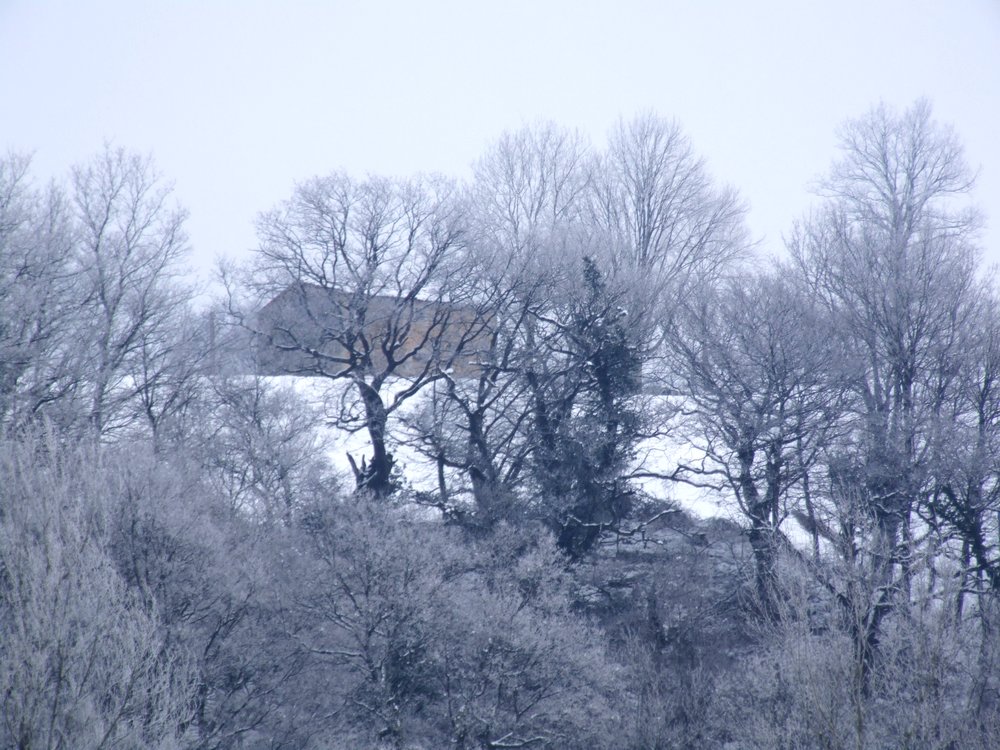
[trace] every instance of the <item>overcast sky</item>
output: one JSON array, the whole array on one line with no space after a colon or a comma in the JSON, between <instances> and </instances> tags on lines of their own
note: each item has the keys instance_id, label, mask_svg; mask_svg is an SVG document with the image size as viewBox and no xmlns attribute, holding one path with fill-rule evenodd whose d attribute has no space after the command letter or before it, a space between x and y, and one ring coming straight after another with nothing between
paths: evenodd
<instances>
[{"instance_id":1,"label":"overcast sky","mask_svg":"<svg viewBox=\"0 0 1000 750\"><path fill-rule=\"evenodd\" d=\"M810 200L809 185L834 159L837 123L862 114L880 100L903 109L920 96L932 100L937 118L954 126L980 175L975 197L990 221L982 240L989 262L1000 262L1000 0L732 0L670 1L336 2L187 2L0 0L0 148L34 152L38 178L59 176L100 149L104 140L152 154L190 215L188 228L198 268L209 268L217 254L238 256L254 246L253 217L289 195L295 181L343 167L353 173L409 174L427 170L465 177L473 160L504 130L542 119L578 128L598 144L616 119L650 109L679 121L717 180L737 187L750 203L749 226L765 252L773 252Z\"/></svg>"}]
</instances>

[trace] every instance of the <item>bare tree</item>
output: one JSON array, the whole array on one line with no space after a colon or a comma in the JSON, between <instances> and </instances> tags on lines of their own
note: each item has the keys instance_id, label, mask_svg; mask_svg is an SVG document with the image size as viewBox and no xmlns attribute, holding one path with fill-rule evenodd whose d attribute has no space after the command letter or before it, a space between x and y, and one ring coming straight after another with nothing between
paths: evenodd
<instances>
[{"instance_id":1,"label":"bare tree","mask_svg":"<svg viewBox=\"0 0 1000 750\"><path fill-rule=\"evenodd\" d=\"M686 434L696 448L698 459L680 466L674 478L700 485L731 490L749 526L749 538L754 555L757 596L766 614L774 615L781 524L789 513L790 490L805 479L836 425L839 415L842 386L838 381L838 353L819 308L778 269L751 277L733 279L718 291L705 291L682 306L667 337L671 367L677 378L675 385L686 401L681 410L687 424Z\"/></svg>"},{"instance_id":2,"label":"bare tree","mask_svg":"<svg viewBox=\"0 0 1000 750\"><path fill-rule=\"evenodd\" d=\"M677 123L647 112L629 121L621 120L611 133L607 149L593 169L590 212L591 221L612 240L615 262L644 269L647 274L655 274L660 286L678 292L695 280L713 277L745 252L747 245L746 232L743 221L746 210L734 189L714 187L703 161L694 154L689 141Z\"/></svg>"},{"instance_id":3,"label":"bare tree","mask_svg":"<svg viewBox=\"0 0 1000 750\"><path fill-rule=\"evenodd\" d=\"M517 261L508 257L504 265L492 258L485 268L477 267L474 272L475 283L483 286L483 295L492 298L491 308L479 336L474 370L459 373L445 372L416 412L405 417L413 446L437 465L439 478L437 503L447 515L487 527L504 518L511 518L524 510L516 505L519 485L525 474L530 445L525 436L530 416L526 384L518 374L525 355L524 332L532 308L546 288L544 280L520 273L515 267ZM474 514L471 518L461 502L462 487L448 489L446 469L456 470L465 475L473 498Z\"/></svg>"},{"instance_id":4,"label":"bare tree","mask_svg":"<svg viewBox=\"0 0 1000 750\"><path fill-rule=\"evenodd\" d=\"M329 494L335 485L327 456L330 447L322 438L318 429L324 421L319 409L311 406L290 387L273 384L260 377L214 377L200 406L200 415L203 423L199 443L198 457L211 484L235 511L261 522L279 522L289 525L302 517L306 503L321 494Z\"/></svg>"},{"instance_id":5,"label":"bare tree","mask_svg":"<svg viewBox=\"0 0 1000 750\"><path fill-rule=\"evenodd\" d=\"M257 332L262 347L276 358L273 370L349 381L360 398L360 414L354 399L341 399L337 416L339 425L367 431L373 454L358 466L352 457L358 487L383 495L392 491L394 460L388 448L388 419L399 407L449 367L466 366L483 316L483 304L463 291L461 266L463 228L461 206L452 183L436 179L397 181L375 178L359 182L340 173L299 184L290 200L258 219L259 246L253 283L262 297L273 299L249 325Z\"/></svg>"},{"instance_id":6,"label":"bare tree","mask_svg":"<svg viewBox=\"0 0 1000 750\"><path fill-rule=\"evenodd\" d=\"M929 524L943 532L946 538L956 538L961 546L960 559L963 584L958 593L956 612L961 616L966 595L995 596L1000 593L1000 532L997 525L1000 511L1000 376L1000 328L995 295L983 296L981 308L964 340L962 350L952 363L961 369L957 381L942 404L940 415L933 426L932 459L935 486L924 515ZM980 612L989 611L980 599Z\"/></svg>"},{"instance_id":7,"label":"bare tree","mask_svg":"<svg viewBox=\"0 0 1000 750\"><path fill-rule=\"evenodd\" d=\"M449 378L435 415L425 412L417 427L426 449L441 464L468 472L479 522L488 525L510 510L517 495L522 515L533 502L538 513L544 504L555 526L580 528L589 541L580 545L564 540L569 547L589 547L602 528L616 524L615 513L606 513L615 503L575 501L570 497L585 485L576 481L590 470L593 453L569 448L580 443L582 425L573 420L585 407L633 397L639 381L629 394L610 393L620 382L601 391L593 365L605 376L621 364L636 378L651 349L645 317L650 289L620 270L610 270L608 239L588 216L593 159L579 135L546 123L503 135L476 165L470 196L473 270L481 298L491 297L493 307L484 331L477 375ZM543 479L545 503L514 487L528 468ZM608 454L595 464L591 491L623 467ZM630 363L608 361L613 345ZM621 341L595 340L615 328ZM444 426L449 419L458 425L458 433ZM626 336L621 318L630 312Z\"/></svg>"},{"instance_id":8,"label":"bare tree","mask_svg":"<svg viewBox=\"0 0 1000 750\"><path fill-rule=\"evenodd\" d=\"M127 366L129 379L135 391L134 409L142 415L142 423L157 451L170 442L181 446L194 428L190 422L200 400L209 399L211 377L219 375L217 345L210 330L211 320L197 314L187 305L179 306L158 327L140 332L137 350Z\"/></svg>"},{"instance_id":9,"label":"bare tree","mask_svg":"<svg viewBox=\"0 0 1000 750\"><path fill-rule=\"evenodd\" d=\"M848 450L861 478L857 489L874 519L874 540L868 540L876 583L862 636L866 670L871 668L883 621L896 602L908 603L912 569L916 556L914 514L933 494L933 429L961 370L958 366L978 297L976 234L979 218L957 200L973 183L954 132L933 121L928 103L920 101L901 114L882 106L845 125L840 132L843 155L821 186L826 206L800 228L791 245L791 253L816 298L828 309L850 368L852 432Z\"/></svg>"},{"instance_id":10,"label":"bare tree","mask_svg":"<svg viewBox=\"0 0 1000 750\"><path fill-rule=\"evenodd\" d=\"M42 415L63 426L76 418L72 397L79 382L80 370L78 338L81 300L80 287L71 265L73 235L70 212L62 193L54 186L44 191L36 189L30 182L28 158L12 154L0 159L0 425L17 429Z\"/></svg>"},{"instance_id":11,"label":"bare tree","mask_svg":"<svg viewBox=\"0 0 1000 750\"><path fill-rule=\"evenodd\" d=\"M519 256L546 243L554 232L564 231L579 224L584 215L590 184L592 157L586 143L578 133L559 127L552 123L544 123L503 134L475 164L471 193L471 197L477 242L500 250L510 256Z\"/></svg>"},{"instance_id":12,"label":"bare tree","mask_svg":"<svg viewBox=\"0 0 1000 750\"><path fill-rule=\"evenodd\" d=\"M73 200L76 211L76 265L85 289L87 398L90 424L97 434L104 435L128 425L145 412L149 417L150 393L147 388L145 406L136 405L137 394L161 373L151 372L152 352L174 344L168 339L177 318L190 300L190 292L180 283L181 263L188 246L183 226L186 214L169 203L170 189L163 184L150 159L107 146L92 162L73 170Z\"/></svg>"},{"instance_id":13,"label":"bare tree","mask_svg":"<svg viewBox=\"0 0 1000 750\"><path fill-rule=\"evenodd\" d=\"M526 437L531 411L526 382L521 375L525 361L536 356L531 350L528 329L535 326L537 312L545 307L561 273L574 265L584 248L574 246L574 238L584 238L582 219L589 182L590 154L582 136L547 122L503 134L475 165L473 180L468 192L471 234L468 270L475 298L487 302L488 309L477 350L475 371L447 374L440 395L412 422L424 450L441 464L461 470L469 476L479 524L489 525L511 511L516 484L523 476L530 447ZM442 482L441 499L447 494Z\"/></svg>"}]
</instances>

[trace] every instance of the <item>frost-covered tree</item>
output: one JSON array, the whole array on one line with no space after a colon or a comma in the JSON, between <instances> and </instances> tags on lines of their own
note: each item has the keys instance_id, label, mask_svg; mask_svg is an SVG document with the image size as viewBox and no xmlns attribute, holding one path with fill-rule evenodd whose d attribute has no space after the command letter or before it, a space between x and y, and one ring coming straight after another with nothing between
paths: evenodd
<instances>
[{"instance_id":1,"label":"frost-covered tree","mask_svg":"<svg viewBox=\"0 0 1000 750\"><path fill-rule=\"evenodd\" d=\"M12 154L0 158L0 426L17 429L45 417L64 425L74 422L78 416L72 402L82 374L79 342L82 293L71 261L73 253L73 234L71 210L63 193L54 186L41 191L30 182L30 159Z\"/></svg>"},{"instance_id":2,"label":"frost-covered tree","mask_svg":"<svg viewBox=\"0 0 1000 750\"><path fill-rule=\"evenodd\" d=\"M340 426L367 432L372 452L355 467L357 486L383 496L394 490L393 460L388 441L389 416L443 371L468 359L481 324L482 302L468 296L463 285L463 213L453 184L440 179L394 180L375 178L359 181L339 173L299 184L290 200L258 218L259 243L251 286L257 290L259 303L270 302L255 319L243 316L244 322L278 361L280 371L348 382L355 394L332 404Z\"/></svg>"},{"instance_id":3,"label":"frost-covered tree","mask_svg":"<svg viewBox=\"0 0 1000 750\"><path fill-rule=\"evenodd\" d=\"M839 353L823 311L780 269L732 279L720 288L695 296L681 307L666 338L675 387L685 400L682 431L696 452L692 459L678 467L678 479L731 492L748 527L754 556L757 596L765 612L773 616L781 525L794 505L790 491L803 482L837 426L844 386L839 371Z\"/></svg>"},{"instance_id":4,"label":"frost-covered tree","mask_svg":"<svg viewBox=\"0 0 1000 750\"><path fill-rule=\"evenodd\" d=\"M97 451L62 449L52 437L20 444L7 442L0 446L0 471L5 479L0 494L0 645L0 744L14 748L91 748L132 747L177 748L192 738L188 731L193 716L195 677L184 649L166 639L157 608L125 583L110 552L115 486L102 469Z\"/></svg>"},{"instance_id":5,"label":"frost-covered tree","mask_svg":"<svg viewBox=\"0 0 1000 750\"><path fill-rule=\"evenodd\" d=\"M109 435L145 417L155 429L163 402L153 397L153 390L165 388L168 372L175 374L197 362L197 355L169 356L175 350L184 348L183 315L192 294L182 279L183 261L188 248L183 226L187 214L172 204L170 187L165 184L149 158L108 146L91 161L73 170L72 193L75 226L73 262L83 294L82 319L82 365L86 376L81 385L92 430L99 435Z\"/></svg>"},{"instance_id":6,"label":"frost-covered tree","mask_svg":"<svg viewBox=\"0 0 1000 750\"><path fill-rule=\"evenodd\" d=\"M874 581L858 635L867 669L871 667L885 618L896 603L909 604L913 567L920 553L915 542L918 517L933 492L935 431L942 409L958 380L981 289L977 276L978 250L975 243L980 218L961 201L974 182L954 132L933 120L929 104L922 101L899 113L883 105L841 127L841 155L820 187L826 202L797 231L789 248L813 296L827 309L849 373L851 436L838 460L853 466L851 496L859 498L872 520L871 537L855 541L869 550Z\"/></svg>"}]
</instances>

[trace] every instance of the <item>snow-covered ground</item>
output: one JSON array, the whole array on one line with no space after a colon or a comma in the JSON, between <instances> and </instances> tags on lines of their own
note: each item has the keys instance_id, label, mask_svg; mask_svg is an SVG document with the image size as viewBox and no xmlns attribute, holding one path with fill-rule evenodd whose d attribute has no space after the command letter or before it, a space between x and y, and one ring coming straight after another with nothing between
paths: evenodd
<instances>
[{"instance_id":1,"label":"snow-covered ground","mask_svg":"<svg viewBox=\"0 0 1000 750\"><path fill-rule=\"evenodd\" d=\"M267 377L270 383L291 388L313 406L329 415L322 433L328 444L329 458L348 486L353 482L348 453L360 464L361 457L370 453L367 432L362 429L354 432L343 429L336 424L332 407L343 397L351 399L351 384L346 381L332 382L328 379L296 376ZM400 474L414 490L432 492L438 488L436 464L399 437L405 433L403 418L416 414L430 397L431 391L429 387L408 401L390 417L388 447L393 454ZM675 502L688 513L701 518L717 517L734 518L733 501L726 494L656 477L643 477L636 482L651 497ZM697 457L692 446L670 436L670 429L664 429L665 435L645 441L638 446L636 469L643 473L666 475L672 472L680 461L691 461ZM466 478L454 470L446 470L449 490L456 491L465 486ZM384 393L387 402L407 384L399 381L389 384ZM650 397L654 410L668 412L667 396Z\"/></svg>"}]
</instances>

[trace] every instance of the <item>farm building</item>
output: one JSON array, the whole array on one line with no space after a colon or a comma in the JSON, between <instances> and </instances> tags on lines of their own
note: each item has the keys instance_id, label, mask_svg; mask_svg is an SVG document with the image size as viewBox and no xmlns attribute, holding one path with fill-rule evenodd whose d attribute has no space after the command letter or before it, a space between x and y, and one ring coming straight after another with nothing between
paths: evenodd
<instances>
[{"instance_id":1,"label":"farm building","mask_svg":"<svg viewBox=\"0 0 1000 750\"><path fill-rule=\"evenodd\" d=\"M460 376L474 374L489 346L484 317L474 305L420 299L413 296L369 295L311 284L295 284L284 289L258 311L252 322L252 346L257 372L262 375L324 375L335 378L353 372L381 372L406 377L416 377L436 367L449 370Z\"/></svg>"}]
</instances>

